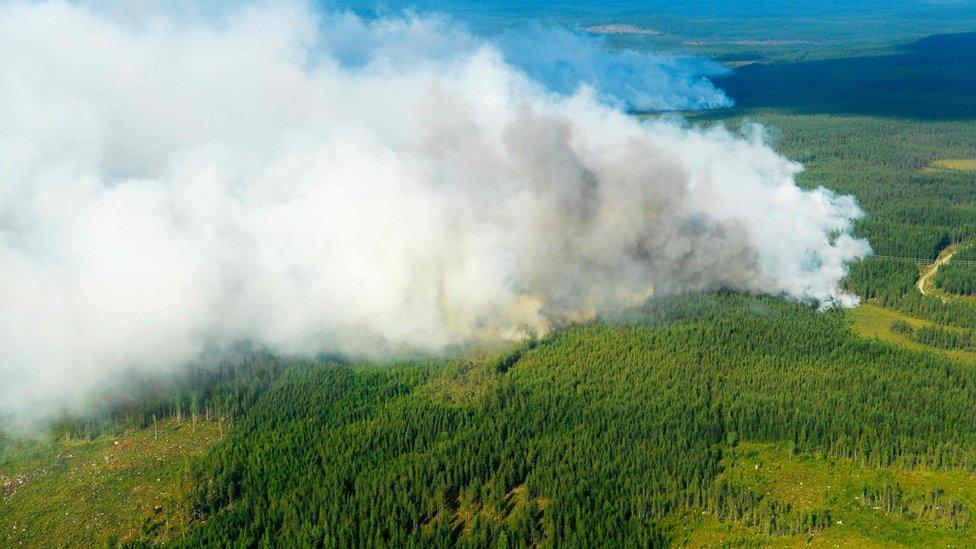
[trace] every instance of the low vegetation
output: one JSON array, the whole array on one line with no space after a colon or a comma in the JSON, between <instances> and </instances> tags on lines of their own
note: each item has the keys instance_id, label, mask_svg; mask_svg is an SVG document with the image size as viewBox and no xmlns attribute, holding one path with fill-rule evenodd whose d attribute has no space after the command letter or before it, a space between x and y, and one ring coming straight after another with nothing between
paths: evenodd
<instances>
[{"instance_id":1,"label":"low vegetation","mask_svg":"<svg viewBox=\"0 0 976 549\"><path fill-rule=\"evenodd\" d=\"M976 171L976 159L940 159L932 162L931 167L935 169L971 171Z\"/></svg>"},{"instance_id":2,"label":"low vegetation","mask_svg":"<svg viewBox=\"0 0 976 549\"><path fill-rule=\"evenodd\" d=\"M776 547L806 545L826 547L966 546L976 533L973 512L976 507L976 476L967 470L948 470L908 469L896 467L865 467L850 459L837 459L817 453L797 452L790 443L743 443L727 454L719 481L734 490L761 494L765 504L783 510L782 520L794 520L798 517L819 517L830 524L818 531L814 527L807 533L780 536L770 535L771 525L766 522L750 526L747 520L719 529L708 516L684 534L677 545L704 547L738 543Z\"/></svg>"},{"instance_id":3,"label":"low vegetation","mask_svg":"<svg viewBox=\"0 0 976 549\"><path fill-rule=\"evenodd\" d=\"M138 539L159 542L176 539L185 532L192 518L186 497L192 486L189 464L207 451L229 425L221 426L214 422L161 421L145 429L128 431L119 435L105 434L92 439L28 440L8 441L0 454L0 547L22 546L99 546Z\"/></svg>"},{"instance_id":4,"label":"low vegetation","mask_svg":"<svg viewBox=\"0 0 976 549\"><path fill-rule=\"evenodd\" d=\"M846 312L853 331L865 339L873 339L903 348L934 353L959 363L976 366L976 350L970 346L959 348L948 348L936 345L932 340L924 340L925 336L919 337L919 333L946 331L958 337L964 334L971 334L971 330L941 326L930 321L909 316L894 310L867 303Z\"/></svg>"}]
</instances>

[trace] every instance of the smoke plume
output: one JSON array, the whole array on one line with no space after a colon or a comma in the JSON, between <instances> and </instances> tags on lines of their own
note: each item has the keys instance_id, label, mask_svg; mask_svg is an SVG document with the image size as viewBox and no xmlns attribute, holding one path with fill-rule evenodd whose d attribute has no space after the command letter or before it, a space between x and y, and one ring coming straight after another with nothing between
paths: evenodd
<instances>
[{"instance_id":1,"label":"smoke plume","mask_svg":"<svg viewBox=\"0 0 976 549\"><path fill-rule=\"evenodd\" d=\"M507 61L522 70L531 78L560 93L571 94L584 85L594 87L601 101L619 108L639 111L691 110L732 106L732 101L707 78L728 73L724 67L715 63L688 57L669 57L628 50L615 51L604 48L602 38L583 35L560 28L546 28L536 24L527 27L503 33L497 42Z\"/></svg>"},{"instance_id":2,"label":"smoke plume","mask_svg":"<svg viewBox=\"0 0 976 549\"><path fill-rule=\"evenodd\" d=\"M554 88L536 79L546 62L532 61L534 52L484 41L443 19L412 16L365 21L349 13L321 14L302 3L257 4L218 14L147 9L139 13L68 2L0 3L0 342L0 413L18 420L81 402L92 389L125 369L156 371L187 363L205 351L247 341L287 353L437 352L453 345L541 332L563 323L620 310L654 295L726 288L850 305L855 299L838 289L846 263L869 252L866 242L850 237L851 221L861 214L853 198L794 185L800 166L775 154L757 130L743 137L719 128L702 131L664 120L642 123L614 108L638 96L598 88L605 80L583 70ZM650 68L662 77L641 98L659 108L720 103L723 96L684 65L672 72L664 61Z\"/></svg>"}]
</instances>

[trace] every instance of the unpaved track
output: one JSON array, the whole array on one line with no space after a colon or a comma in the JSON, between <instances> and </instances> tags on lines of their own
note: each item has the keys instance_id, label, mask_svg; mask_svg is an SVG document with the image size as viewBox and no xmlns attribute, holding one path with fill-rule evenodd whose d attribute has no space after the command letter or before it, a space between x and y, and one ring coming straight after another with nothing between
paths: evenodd
<instances>
[{"instance_id":1,"label":"unpaved track","mask_svg":"<svg viewBox=\"0 0 976 549\"><path fill-rule=\"evenodd\" d=\"M916 285L919 291L924 295L933 295L932 292L927 291L926 288L927 283L932 276L936 273L941 266L948 262L957 250L958 249L949 249L947 248L932 265L930 265L927 269L919 278ZM945 298L940 296L941 301L946 301Z\"/></svg>"}]
</instances>

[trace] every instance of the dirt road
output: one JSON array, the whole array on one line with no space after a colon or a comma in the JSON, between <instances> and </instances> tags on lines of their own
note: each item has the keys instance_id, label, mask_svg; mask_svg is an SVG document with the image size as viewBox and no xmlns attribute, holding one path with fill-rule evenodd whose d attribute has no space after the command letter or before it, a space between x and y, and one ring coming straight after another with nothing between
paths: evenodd
<instances>
[{"instance_id":1,"label":"dirt road","mask_svg":"<svg viewBox=\"0 0 976 549\"><path fill-rule=\"evenodd\" d=\"M935 262L927 267L927 270L921 274L916 284L919 291L924 295L931 295L933 294L926 289L927 284L930 279L938 270L941 266L948 262L957 250L955 247L950 247L943 251ZM940 296L940 299L945 302L945 298Z\"/></svg>"}]
</instances>

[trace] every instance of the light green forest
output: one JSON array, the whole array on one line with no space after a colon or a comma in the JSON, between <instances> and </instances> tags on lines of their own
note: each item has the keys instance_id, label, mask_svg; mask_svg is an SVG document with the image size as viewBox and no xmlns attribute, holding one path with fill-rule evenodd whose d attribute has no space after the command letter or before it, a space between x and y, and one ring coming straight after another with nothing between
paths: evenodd
<instances>
[{"instance_id":1,"label":"light green forest","mask_svg":"<svg viewBox=\"0 0 976 549\"><path fill-rule=\"evenodd\" d=\"M0 547L122 545L333 547L575 547L662 546L711 547L968 547L976 540L976 206L976 54L976 33L932 37L889 47L878 54L749 64L716 82L738 101L736 108L687 114L688 124L740 126L757 121L767 127L775 150L805 165L798 183L854 195L866 213L856 228L878 255L852 265L844 286L863 300L857 309L818 311L816 305L725 292L654 299L641 308L500 348L471 350L455 358L351 364L336 356L297 361L246 350L220 368L195 368L96 417L66 417L45 434L0 439ZM731 58L759 47L730 44L721 50ZM918 279L931 271L927 294L919 290ZM946 252L952 256L937 268L932 264Z\"/></svg>"}]
</instances>

